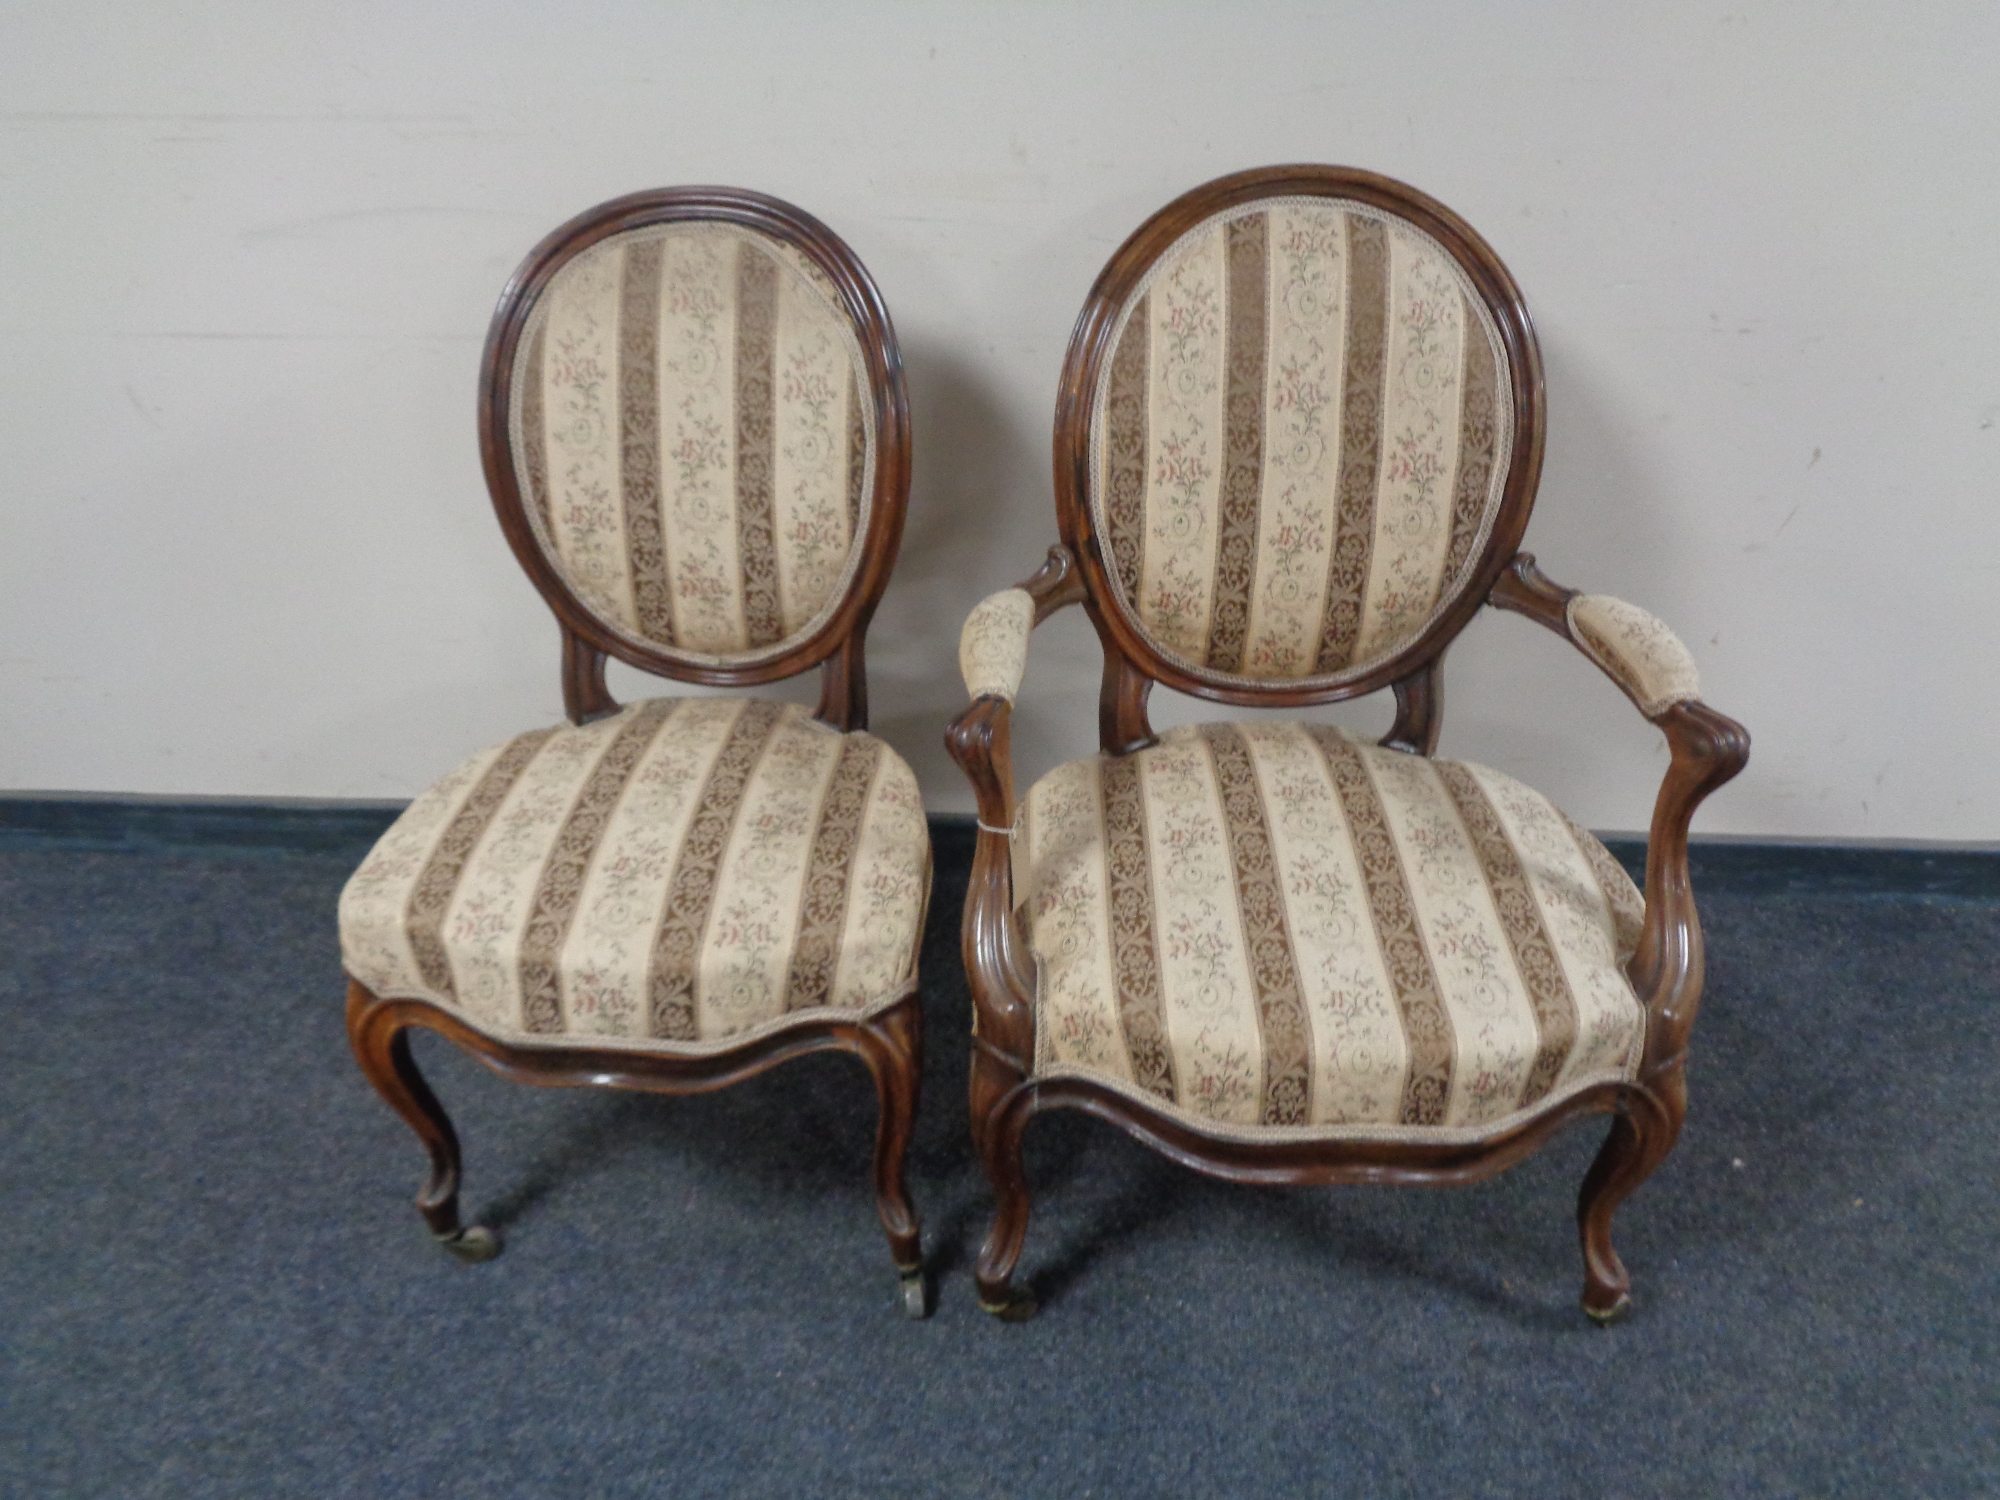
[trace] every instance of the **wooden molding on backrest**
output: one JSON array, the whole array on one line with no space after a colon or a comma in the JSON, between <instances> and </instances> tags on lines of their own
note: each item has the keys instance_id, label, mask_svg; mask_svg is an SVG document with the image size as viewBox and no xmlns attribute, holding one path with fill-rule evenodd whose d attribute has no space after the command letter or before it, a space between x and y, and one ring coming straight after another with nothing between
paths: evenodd
<instances>
[{"instance_id":1,"label":"wooden molding on backrest","mask_svg":"<svg viewBox=\"0 0 2000 1500\"><path fill-rule=\"evenodd\" d=\"M1401 683L1411 745L1435 744L1437 687L1431 667L1479 608L1492 584L1516 552L1530 515L1542 464L1544 436L1544 381L1538 345L1520 290L1492 248L1456 214L1413 188L1374 173L1334 166L1286 165L1241 172L1212 181L1171 202L1140 226L1111 258L1092 287L1073 332L1061 377L1055 421L1054 480L1060 534L1080 567L1086 606L1107 656L1102 706L1103 748L1115 754L1150 741L1144 714L1145 693L1154 681L1200 698L1241 705L1283 708L1345 700ZM1283 682L1248 686L1174 663L1150 645L1112 587L1091 509L1091 410L1119 316L1147 272L1185 233L1213 215L1249 202L1289 196L1356 200L1402 218L1430 235L1463 268L1494 318L1506 354L1514 415L1513 447L1500 506L1480 557L1430 626L1394 656L1350 680L1303 688Z\"/></svg>"},{"instance_id":2,"label":"wooden molding on backrest","mask_svg":"<svg viewBox=\"0 0 2000 1500\"><path fill-rule=\"evenodd\" d=\"M898 341L879 291L852 249L817 219L774 197L736 188L697 186L634 193L594 207L558 228L532 250L502 291L485 346L480 374L479 427L483 465L496 514L514 554L563 627L565 706L578 722L616 707L602 686L604 656L669 679L721 686L747 686L787 678L824 663L828 674L819 716L843 729L866 727L866 710L862 639L887 583L900 543L908 499L911 445L907 395ZM735 225L791 246L827 275L861 346L876 423L876 461L863 558L826 622L811 636L725 666L691 662L609 629L579 598L546 557L533 532L511 449L509 425L513 371L530 314L553 278L580 253L613 236L654 225L705 221Z\"/></svg>"}]
</instances>

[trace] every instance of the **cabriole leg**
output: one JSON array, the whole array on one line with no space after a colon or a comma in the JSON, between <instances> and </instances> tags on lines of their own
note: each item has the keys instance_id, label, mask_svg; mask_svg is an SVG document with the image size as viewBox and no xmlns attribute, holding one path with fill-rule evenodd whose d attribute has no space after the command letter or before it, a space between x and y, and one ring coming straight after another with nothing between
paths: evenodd
<instances>
[{"instance_id":1,"label":"cabriole leg","mask_svg":"<svg viewBox=\"0 0 2000 1500\"><path fill-rule=\"evenodd\" d=\"M1015 1322L1029 1320L1038 1308L1032 1293L1012 1286L1012 1276L1022 1249L1032 1204L1022 1161L1022 1140L1027 1120L1033 1112L1033 1091L1020 1089L1020 1072L978 1045L973 1055L972 1106L975 1142L996 1196L995 1218L977 1259L976 1280L981 1308L1005 1321Z\"/></svg>"},{"instance_id":2,"label":"cabriole leg","mask_svg":"<svg viewBox=\"0 0 2000 1500\"><path fill-rule=\"evenodd\" d=\"M499 1237L484 1225L461 1226L458 1201L461 1167L459 1142L450 1120L414 1063L409 1046L409 1026L399 1021L391 1007L357 983L350 981L347 1008L348 1036L362 1071L377 1091L414 1130L430 1154L433 1170L416 1203L434 1237L454 1256L469 1263L491 1260L502 1249Z\"/></svg>"},{"instance_id":3,"label":"cabriole leg","mask_svg":"<svg viewBox=\"0 0 2000 1500\"><path fill-rule=\"evenodd\" d=\"M1611 1220L1622 1201L1651 1175L1673 1148L1685 1110L1685 1085L1678 1065L1668 1075L1650 1082L1647 1091L1628 1095L1625 1111L1619 1114L1581 1186L1577 1216L1586 1274L1582 1303L1585 1312L1601 1326L1615 1322L1630 1309L1629 1276L1611 1241Z\"/></svg>"},{"instance_id":4,"label":"cabriole leg","mask_svg":"<svg viewBox=\"0 0 2000 1500\"><path fill-rule=\"evenodd\" d=\"M878 1208L898 1270L905 1315L922 1319L930 1314L930 1295L922 1259L920 1221L907 1190L905 1165L920 1098L922 1042L920 998L914 994L868 1023L870 1044L862 1053L876 1082L880 1108L874 1158L874 1182Z\"/></svg>"}]
</instances>

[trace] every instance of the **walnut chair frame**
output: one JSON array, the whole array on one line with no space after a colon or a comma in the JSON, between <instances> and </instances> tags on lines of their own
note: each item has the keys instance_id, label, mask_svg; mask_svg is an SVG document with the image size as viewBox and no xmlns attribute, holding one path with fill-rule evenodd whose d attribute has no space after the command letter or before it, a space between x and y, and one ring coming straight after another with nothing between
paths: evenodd
<instances>
[{"instance_id":1,"label":"walnut chair frame","mask_svg":"<svg viewBox=\"0 0 2000 1500\"><path fill-rule=\"evenodd\" d=\"M1270 708L1336 702L1390 687L1397 712L1382 746L1424 757L1435 752L1441 727L1443 653L1483 603L1524 615L1593 655L1572 629L1566 607L1576 592L1548 581L1519 547L1532 507L1544 450L1544 385L1538 346L1520 291L1498 257L1464 221L1434 200L1396 181L1356 169L1306 165L1258 169L1219 179L1176 200L1143 224L1113 256L1089 293L1066 354L1055 416L1054 483L1060 543L1022 588L1033 602L1033 625L1070 604L1083 604L1105 652L1098 718L1102 753L1120 757L1155 743L1145 705L1155 682L1206 700ZM1461 264L1496 321L1511 374L1515 437L1501 505L1469 581L1419 636L1367 674L1328 688L1235 686L1184 671L1140 634L1115 595L1089 501L1091 399L1112 349L1117 313L1148 270L1190 228L1239 204L1287 195L1353 200L1396 214L1429 234ZM1651 711L1626 681L1619 684L1665 736L1672 756L1651 817L1641 941L1625 972L1644 1011L1644 1058L1631 1082L1591 1086L1498 1136L1470 1145L1400 1141L1244 1140L1208 1133L1084 1077L1034 1077L1036 966L1015 899L1009 837L1016 815L1008 696L980 695L948 729L946 746L975 789L980 824L964 917L963 952L976 1008L970 1099L973 1138L997 1197L996 1215L976 1261L981 1306L1007 1321L1033 1316L1033 1294L1012 1284L1032 1204L1021 1158L1024 1127L1040 1111L1068 1107L1105 1120L1183 1165L1228 1181L1276 1184L1394 1183L1446 1185L1481 1180L1521 1160L1581 1115L1611 1114L1613 1124L1582 1185L1576 1210L1585 1270L1583 1309L1604 1324L1629 1307L1629 1277L1611 1242L1612 1215L1673 1149L1687 1109L1684 1063L1704 984L1703 940L1689 879L1686 838L1695 808L1746 764L1750 740L1742 727L1694 698Z\"/></svg>"},{"instance_id":2,"label":"walnut chair frame","mask_svg":"<svg viewBox=\"0 0 2000 1500\"><path fill-rule=\"evenodd\" d=\"M554 231L533 249L502 292L482 357L478 414L484 470L497 517L515 556L555 615L560 628L563 699L570 722L583 725L620 711L604 678L609 657L664 678L713 686L754 686L820 668L823 683L815 718L843 732L868 727L864 635L888 581L900 542L909 490L911 439L906 387L898 343L885 304L863 264L837 235L805 212L764 194L726 187L685 187L631 194L590 209ZM606 629L551 563L535 537L508 440L510 391L530 313L555 276L577 256L610 237L656 224L712 222L749 229L792 248L824 275L859 340L878 439L864 556L819 629L759 658L725 665L692 664ZM513 1045L482 1034L427 1000L379 997L349 976L346 1026L361 1069L383 1098L414 1130L431 1157L431 1172L415 1202L432 1235L461 1261L489 1261L502 1247L494 1229L462 1221L459 1202L461 1154L454 1126L412 1060L410 1032L421 1027L451 1040L500 1075L537 1086L594 1086L679 1095L718 1090L808 1053L830 1050L853 1054L868 1068L878 1097L879 1117L872 1162L874 1194L911 1317L929 1315L919 1219L906 1187L905 1159L919 1103L923 1022L916 992L867 1018L806 1020L729 1049L695 1055L644 1053L617 1047Z\"/></svg>"}]
</instances>

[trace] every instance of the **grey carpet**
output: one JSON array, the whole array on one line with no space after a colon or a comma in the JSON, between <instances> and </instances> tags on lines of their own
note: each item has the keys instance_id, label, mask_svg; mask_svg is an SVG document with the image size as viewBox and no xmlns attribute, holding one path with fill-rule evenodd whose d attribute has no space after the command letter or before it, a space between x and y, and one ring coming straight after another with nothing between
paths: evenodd
<instances>
[{"instance_id":1,"label":"grey carpet","mask_svg":"<svg viewBox=\"0 0 2000 1500\"><path fill-rule=\"evenodd\" d=\"M968 1269L989 1205L963 1130L967 997L955 947L965 850L944 840L925 966L930 1058L912 1177L940 1284L936 1318L906 1323L866 1185L873 1095L851 1059L818 1057L708 1098L664 1099L514 1086L429 1038L418 1052L466 1141L468 1204L508 1234L498 1262L464 1268L429 1245L411 1205L423 1155L359 1076L345 1045L332 911L352 856L0 851L0 1492L9 1496L754 1495L1950 1496L2000 1493L1996 1145L2000 1132L2000 906L1976 901L1712 892L1710 996L1696 1038L1693 1115L1676 1156L1621 1211L1619 1243L1635 1279L1635 1316L1607 1333L1583 1320L1570 1206L1602 1127L1577 1128L1527 1165L1471 1189L1254 1190L1209 1182L1075 1116L1039 1120L1028 1138L1038 1208L1022 1266L1046 1304L1037 1322L1003 1327L976 1311Z\"/></svg>"}]
</instances>

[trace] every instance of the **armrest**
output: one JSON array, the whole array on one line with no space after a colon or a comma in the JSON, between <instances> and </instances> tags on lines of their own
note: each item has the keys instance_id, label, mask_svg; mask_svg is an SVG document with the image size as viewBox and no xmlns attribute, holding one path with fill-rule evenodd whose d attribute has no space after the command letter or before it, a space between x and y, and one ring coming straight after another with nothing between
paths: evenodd
<instances>
[{"instance_id":1,"label":"armrest","mask_svg":"<svg viewBox=\"0 0 2000 1500\"><path fill-rule=\"evenodd\" d=\"M972 704L947 728L945 747L972 784L977 801L979 829L967 897L963 949L975 1002L975 1038L1024 1075L1033 1056L1033 966L1014 911L1011 838L1014 810L1010 739L1011 707L1021 681L1031 629L1057 610L1084 597L1082 580L1067 549L1057 545L1035 576L978 604L969 617L961 637L960 662Z\"/></svg>"},{"instance_id":2,"label":"armrest","mask_svg":"<svg viewBox=\"0 0 2000 1500\"><path fill-rule=\"evenodd\" d=\"M1012 703L1017 696L1025 669L1030 634L1036 622L1035 601L1025 588L1017 586L994 594L981 601L968 616L962 629L959 651L959 665L969 699L994 696Z\"/></svg>"},{"instance_id":3,"label":"armrest","mask_svg":"<svg viewBox=\"0 0 2000 1500\"><path fill-rule=\"evenodd\" d=\"M1653 718L1672 705L1700 698L1699 675L1690 652L1667 625L1645 610L1612 596L1580 593L1570 597L1565 610L1571 638L1631 697L1646 717Z\"/></svg>"},{"instance_id":4,"label":"armrest","mask_svg":"<svg viewBox=\"0 0 2000 1500\"><path fill-rule=\"evenodd\" d=\"M975 606L962 627L959 660L969 698L997 697L1013 703L1024 675L1029 636L1034 627L1062 608L1084 599L1084 585L1068 549L1059 545L1051 548L1041 569L1021 583L988 597Z\"/></svg>"},{"instance_id":5,"label":"armrest","mask_svg":"<svg viewBox=\"0 0 2000 1500\"><path fill-rule=\"evenodd\" d=\"M1618 685L1648 719L1655 719L1675 704L1700 700L1699 675L1691 654L1669 626L1642 608L1609 595L1587 594L1555 584L1539 571L1532 554L1518 554L1494 586L1487 601L1496 607L1526 615L1573 643Z\"/></svg>"},{"instance_id":6,"label":"armrest","mask_svg":"<svg viewBox=\"0 0 2000 1500\"><path fill-rule=\"evenodd\" d=\"M1530 553L1516 556L1489 593L1489 604L1528 616L1571 642L1608 674L1666 736L1672 757L1656 800L1648 841L1644 921L1638 948L1626 971L1649 1016L1643 1075L1651 1079L1679 1068L1699 1004L1705 968L1703 942L1687 867L1687 839L1692 816L1706 796L1738 774L1747 762L1751 739L1742 725L1702 703L1693 659L1668 627L1643 610L1607 596L1586 595L1559 586L1540 573Z\"/></svg>"}]
</instances>

